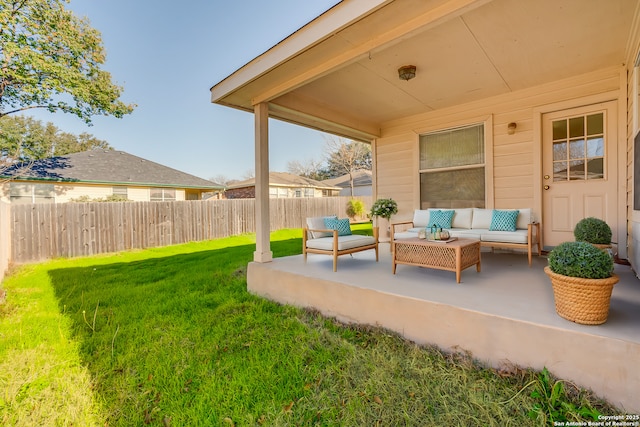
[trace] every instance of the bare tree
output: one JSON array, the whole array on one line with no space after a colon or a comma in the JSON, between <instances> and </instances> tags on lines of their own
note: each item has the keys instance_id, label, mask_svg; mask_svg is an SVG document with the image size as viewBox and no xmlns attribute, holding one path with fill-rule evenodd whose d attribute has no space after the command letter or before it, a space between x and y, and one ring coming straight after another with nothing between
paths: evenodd
<instances>
[{"instance_id":1,"label":"bare tree","mask_svg":"<svg viewBox=\"0 0 640 427\"><path fill-rule=\"evenodd\" d=\"M354 192L354 174L357 170L362 169L371 170L372 162L370 145L360 142L338 137L328 137L325 142L326 145L325 149L327 154L328 172L330 177L336 177L349 174L350 180L351 195L353 196Z\"/></svg>"},{"instance_id":2,"label":"bare tree","mask_svg":"<svg viewBox=\"0 0 640 427\"><path fill-rule=\"evenodd\" d=\"M233 180L224 175L220 174L208 179L214 183L227 187Z\"/></svg>"},{"instance_id":3,"label":"bare tree","mask_svg":"<svg viewBox=\"0 0 640 427\"><path fill-rule=\"evenodd\" d=\"M322 180L328 178L327 174L326 169L323 168L323 160L309 159L303 162L297 160L289 161L287 164L287 171L293 174L317 180Z\"/></svg>"}]
</instances>

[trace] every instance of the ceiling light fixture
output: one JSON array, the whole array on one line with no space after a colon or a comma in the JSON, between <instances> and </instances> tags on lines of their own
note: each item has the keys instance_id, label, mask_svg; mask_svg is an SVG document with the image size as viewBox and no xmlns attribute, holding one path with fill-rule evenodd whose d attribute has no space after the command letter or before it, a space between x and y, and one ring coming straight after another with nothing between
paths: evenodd
<instances>
[{"instance_id":1,"label":"ceiling light fixture","mask_svg":"<svg viewBox=\"0 0 640 427\"><path fill-rule=\"evenodd\" d=\"M405 65L407 66L403 66L398 69L398 74L400 79L403 80L407 81L415 77L416 73L416 66L412 65Z\"/></svg>"}]
</instances>

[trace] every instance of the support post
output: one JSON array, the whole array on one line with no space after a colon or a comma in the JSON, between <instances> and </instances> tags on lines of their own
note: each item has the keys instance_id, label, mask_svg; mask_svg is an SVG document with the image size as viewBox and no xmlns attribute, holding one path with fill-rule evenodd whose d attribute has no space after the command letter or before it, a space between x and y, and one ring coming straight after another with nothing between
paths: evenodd
<instances>
[{"instance_id":1,"label":"support post","mask_svg":"<svg viewBox=\"0 0 640 427\"><path fill-rule=\"evenodd\" d=\"M270 247L269 175L269 152L268 147L269 143L268 132L268 103L265 102L254 105L255 127L255 211L256 233L256 250L254 253L254 261L261 263L271 262L273 257Z\"/></svg>"}]
</instances>

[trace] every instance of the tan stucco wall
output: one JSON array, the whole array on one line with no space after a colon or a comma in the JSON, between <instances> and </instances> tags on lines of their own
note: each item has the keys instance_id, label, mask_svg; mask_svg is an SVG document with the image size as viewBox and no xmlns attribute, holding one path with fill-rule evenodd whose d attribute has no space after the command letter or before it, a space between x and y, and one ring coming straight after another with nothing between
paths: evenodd
<instances>
[{"instance_id":1,"label":"tan stucco wall","mask_svg":"<svg viewBox=\"0 0 640 427\"><path fill-rule=\"evenodd\" d=\"M623 98L626 88L622 87L621 78L625 71L622 67L615 67L496 97L385 123L382 129L382 137L374 141L375 149L376 175L374 191L374 197L393 197L399 204L399 213L392 220L410 219L414 209L419 208L419 149L418 144L419 134L477 123L485 123L486 169L487 178L486 193L486 208L532 208L536 219L542 219L541 171L541 114L559 109L576 107L602 101ZM512 135L507 134L507 126L511 121L517 124L516 132ZM619 211L625 212L626 201L621 197ZM624 234L627 224L617 224ZM626 141L620 137L619 146L626 146Z\"/></svg>"}]
</instances>

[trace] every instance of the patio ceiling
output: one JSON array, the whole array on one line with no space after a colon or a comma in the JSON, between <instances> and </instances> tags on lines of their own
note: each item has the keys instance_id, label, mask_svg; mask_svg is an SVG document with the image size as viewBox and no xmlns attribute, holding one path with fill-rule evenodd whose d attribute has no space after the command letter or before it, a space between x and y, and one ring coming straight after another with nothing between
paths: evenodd
<instances>
[{"instance_id":1,"label":"patio ceiling","mask_svg":"<svg viewBox=\"0 0 640 427\"><path fill-rule=\"evenodd\" d=\"M224 80L211 88L212 102L250 111L257 102L269 102L269 116L355 139L368 140L379 135L384 124L408 116L467 103L614 66L622 66L628 53L628 40L638 13L638 0L539 0L525 1L503 0L345 0ZM417 66L416 78L408 81L398 79L397 68L409 64Z\"/></svg>"}]
</instances>

